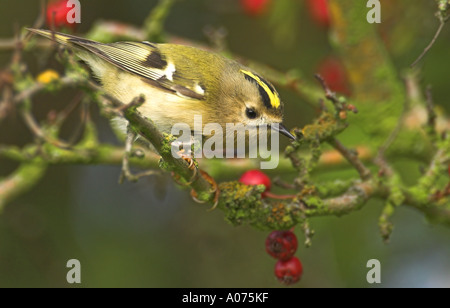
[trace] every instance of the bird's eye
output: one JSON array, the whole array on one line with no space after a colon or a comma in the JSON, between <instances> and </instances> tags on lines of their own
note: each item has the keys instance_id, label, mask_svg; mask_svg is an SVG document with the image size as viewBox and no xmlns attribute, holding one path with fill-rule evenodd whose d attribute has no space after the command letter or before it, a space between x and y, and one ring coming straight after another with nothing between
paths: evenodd
<instances>
[{"instance_id":1,"label":"bird's eye","mask_svg":"<svg viewBox=\"0 0 450 308\"><path fill-rule=\"evenodd\" d=\"M247 108L246 111L246 116L250 119L254 119L258 116L257 115L256 111L252 108Z\"/></svg>"}]
</instances>

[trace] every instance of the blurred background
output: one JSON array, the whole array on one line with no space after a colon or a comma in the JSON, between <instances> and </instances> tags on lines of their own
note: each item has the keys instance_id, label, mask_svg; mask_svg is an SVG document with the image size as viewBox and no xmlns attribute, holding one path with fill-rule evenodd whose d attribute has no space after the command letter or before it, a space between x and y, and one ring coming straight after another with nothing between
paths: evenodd
<instances>
[{"instance_id":1,"label":"blurred background","mask_svg":"<svg viewBox=\"0 0 450 308\"><path fill-rule=\"evenodd\" d=\"M275 260L266 254L264 242L268 233L245 226L233 227L225 221L222 211L206 211L205 207L192 202L187 191L177 187L168 176L141 179L137 184L117 184L121 168L100 166L51 166L41 182L30 191L6 206L0 216L0 287L68 287L66 261L77 258L81 263L83 287L282 287L273 275ZM312 219L311 224L316 233L311 249L300 245L297 254L304 266L303 279L292 287L450 287L450 229L446 226L429 224L421 214L410 208L400 207L392 218L395 228L389 244L383 244L378 228L378 219L383 203L373 200L361 210L340 218L326 217ZM234 54L263 63L282 71L298 68L311 83L315 72L331 72L329 78L339 79L335 89L347 95L350 91L340 70L330 45L325 21L303 0L286 0L268 1L264 9L248 7L240 0L183 0L175 4L165 24L165 30L173 35L209 44L204 28L226 28L225 43ZM378 29L400 74L410 65L432 38L438 25L435 15L435 1L382 1L382 22ZM76 32L81 35L86 32L99 20L113 20L140 27L157 1L148 0L120 1L81 1L82 21ZM435 103L448 111L449 72L450 28L446 27L422 64L422 85L432 84ZM39 13L39 2L34 0L0 0L0 38L12 38L18 27L31 26ZM286 105L286 123L288 127L304 125L311 122L316 113L309 105L287 90L278 89ZM0 123L0 144L25 144L32 139L19 116L12 116ZM34 105L34 113L41 116L71 99L75 92L64 91L57 94L43 94L35 100L43 105ZM379 259L382 267L382 284L370 286L366 281L368 259ZM105 119L96 115L102 141L118 144ZM61 69L56 60L40 63L32 52L25 55L36 73L50 66ZM417 177L420 171L413 169L407 160L396 163L404 178ZM0 158L0 177L9 174L18 164ZM6 67L11 57L11 52L0 50L0 68ZM332 170L322 177L330 178L343 177L347 171ZM303 234L296 230L300 243L304 240ZM70 123L64 129L69 132L72 127Z\"/></svg>"}]
</instances>

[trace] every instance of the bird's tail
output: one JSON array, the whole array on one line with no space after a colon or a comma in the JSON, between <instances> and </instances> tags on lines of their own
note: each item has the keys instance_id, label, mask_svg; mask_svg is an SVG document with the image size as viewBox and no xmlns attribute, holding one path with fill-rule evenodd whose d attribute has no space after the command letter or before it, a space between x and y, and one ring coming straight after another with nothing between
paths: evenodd
<instances>
[{"instance_id":1,"label":"bird's tail","mask_svg":"<svg viewBox=\"0 0 450 308\"><path fill-rule=\"evenodd\" d=\"M100 61L98 57L103 58L108 62L112 62L107 58L105 57L99 49L100 46L107 46L107 44L98 43L94 41L71 35L47 30L35 29L27 28L28 31L35 33L57 42L72 49L79 58L84 61L90 66L93 71L94 75L101 79L103 78L105 71L109 68L104 61Z\"/></svg>"},{"instance_id":2,"label":"bird's tail","mask_svg":"<svg viewBox=\"0 0 450 308\"><path fill-rule=\"evenodd\" d=\"M73 47L85 47L82 45L91 44L95 44L96 42L75 36L58 32L47 30L29 28L25 28L29 31L55 41L63 45L67 45Z\"/></svg>"}]
</instances>

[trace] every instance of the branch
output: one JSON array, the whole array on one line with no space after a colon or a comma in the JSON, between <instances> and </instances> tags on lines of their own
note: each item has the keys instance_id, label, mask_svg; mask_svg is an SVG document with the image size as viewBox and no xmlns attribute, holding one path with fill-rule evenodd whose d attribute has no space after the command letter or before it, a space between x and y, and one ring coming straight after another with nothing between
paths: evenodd
<instances>
[{"instance_id":1,"label":"branch","mask_svg":"<svg viewBox=\"0 0 450 308\"><path fill-rule=\"evenodd\" d=\"M432 47L436 41L440 34L445 24L445 22L441 20L440 19L440 24L433 38L429 44L427 45L423 51L418 57L410 66L412 68L425 56Z\"/></svg>"},{"instance_id":2,"label":"branch","mask_svg":"<svg viewBox=\"0 0 450 308\"><path fill-rule=\"evenodd\" d=\"M45 84L36 82L30 87L14 96L13 101L14 103L19 105L36 94L41 92L46 89L48 89L49 84ZM83 83L83 81L73 77L75 76L64 76L57 81L57 84L64 87L73 87L78 86Z\"/></svg>"},{"instance_id":3,"label":"branch","mask_svg":"<svg viewBox=\"0 0 450 308\"><path fill-rule=\"evenodd\" d=\"M0 147L0 156L5 158L24 163L28 162L33 163L39 163L43 162L48 165L120 165L124 154L124 148L105 144L89 146L75 146L69 150L61 148L51 144L47 144L44 148L37 145L30 145L22 149L14 146L4 146ZM130 163L137 167L149 169L158 167L159 156L155 153L147 150L144 155L145 159L136 157L130 157Z\"/></svg>"},{"instance_id":4,"label":"branch","mask_svg":"<svg viewBox=\"0 0 450 308\"><path fill-rule=\"evenodd\" d=\"M347 160L358 172L362 180L367 180L371 177L371 173L369 169L366 167L358 157L358 154L348 149L341 143L335 138L334 138L329 141L329 142L336 150L344 156Z\"/></svg>"},{"instance_id":5,"label":"branch","mask_svg":"<svg viewBox=\"0 0 450 308\"><path fill-rule=\"evenodd\" d=\"M305 212L308 217L331 215L340 216L362 208L370 198L381 193L382 189L376 185L375 181L366 181L364 182L356 183L343 194L335 198L326 199L321 202L317 203L316 200L311 198L304 201L307 207L313 207Z\"/></svg>"},{"instance_id":6,"label":"branch","mask_svg":"<svg viewBox=\"0 0 450 308\"><path fill-rule=\"evenodd\" d=\"M223 210L226 216L226 220L235 225L248 224L264 230L288 229L310 217L325 216L331 215L340 216L362 208L371 197L384 194L385 187L381 187L374 181L370 180L365 182L359 182L353 185L346 191L338 197L326 199L321 199L317 194L291 200L275 200L261 199L260 195L264 188L263 186L247 186L239 183L231 182L225 182L220 185L221 193L219 208Z\"/></svg>"},{"instance_id":7,"label":"branch","mask_svg":"<svg viewBox=\"0 0 450 308\"><path fill-rule=\"evenodd\" d=\"M140 104L144 103L144 98L142 97L138 99L138 105L132 104L127 107L124 111L125 118L129 121L130 125L134 130L141 135L152 144L161 156L165 164L164 169L173 171L183 179L197 194L197 199L201 201L211 201L214 194L214 189L211 183L203 176L196 172L196 169L191 169L188 163L181 158L177 158L173 157L171 149L171 136L165 136L159 131L151 120L141 115L137 108Z\"/></svg>"},{"instance_id":8,"label":"branch","mask_svg":"<svg viewBox=\"0 0 450 308\"><path fill-rule=\"evenodd\" d=\"M447 140L442 148L438 149L437 153L431 162L427 170L423 176L419 181L417 185L409 189L409 195L414 196L416 206L427 207L432 200L431 195L432 190L436 185L439 178L444 172L447 168L450 161L450 138L447 138Z\"/></svg>"},{"instance_id":9,"label":"branch","mask_svg":"<svg viewBox=\"0 0 450 308\"><path fill-rule=\"evenodd\" d=\"M0 214L6 204L22 194L26 192L38 182L42 177L44 175L48 165L42 163L38 164L32 163L22 163L17 170L15 170L12 174L5 178L0 181Z\"/></svg>"},{"instance_id":10,"label":"branch","mask_svg":"<svg viewBox=\"0 0 450 308\"><path fill-rule=\"evenodd\" d=\"M432 47L436 41L440 34L445 24L445 23L448 19L447 10L449 9L450 5L448 2L438 1L438 10L436 14L439 20L439 26L433 38L416 60L410 65L411 68L415 66L428 52Z\"/></svg>"}]
</instances>

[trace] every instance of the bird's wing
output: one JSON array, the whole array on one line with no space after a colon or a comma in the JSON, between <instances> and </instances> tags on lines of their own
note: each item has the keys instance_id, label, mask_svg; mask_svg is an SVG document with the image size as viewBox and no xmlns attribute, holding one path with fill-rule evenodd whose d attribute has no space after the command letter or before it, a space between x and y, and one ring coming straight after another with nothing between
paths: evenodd
<instances>
[{"instance_id":1,"label":"bird's wing","mask_svg":"<svg viewBox=\"0 0 450 308\"><path fill-rule=\"evenodd\" d=\"M179 76L175 79L176 67L162 55L157 45L149 42L121 42L106 44L66 34L46 30L28 29L33 32L54 40L62 44L80 48L88 51L119 68L139 76L143 78L143 80L151 85L183 97L200 100L204 99L204 92L194 81L184 80ZM180 80L183 81L181 85Z\"/></svg>"}]
</instances>

